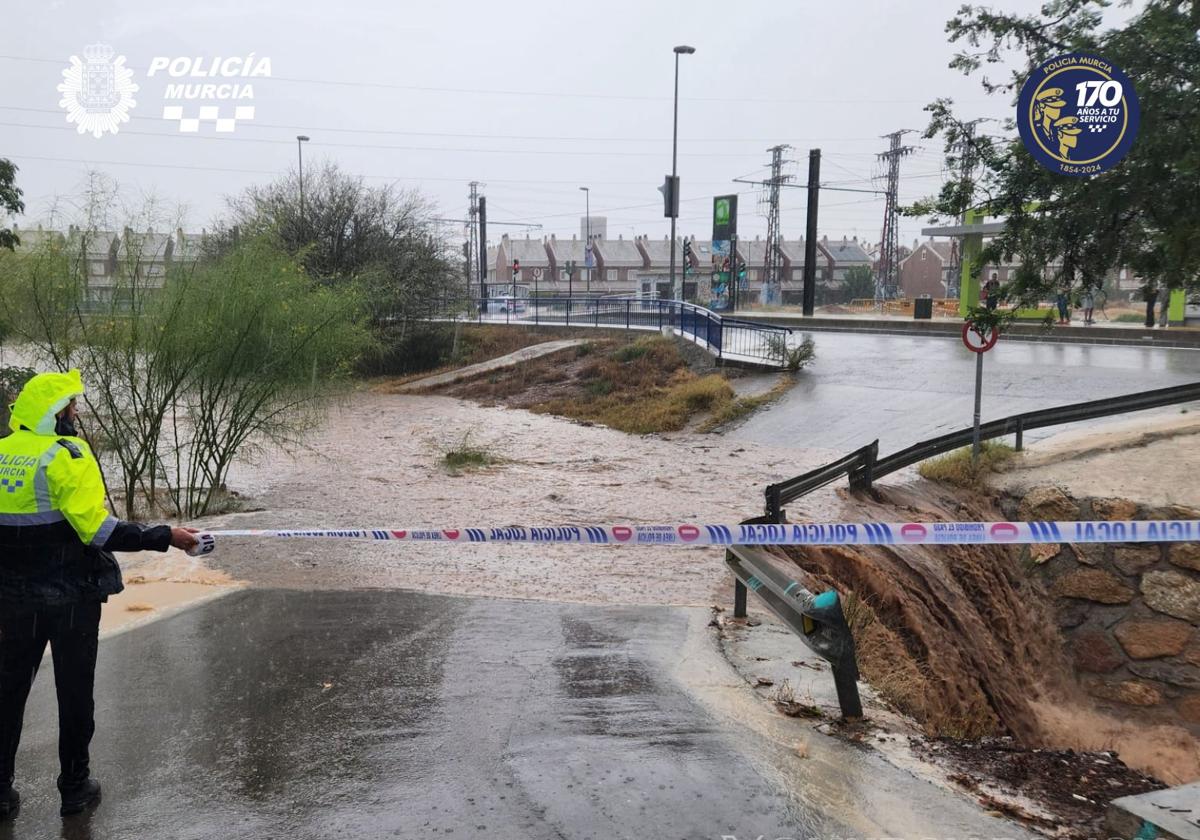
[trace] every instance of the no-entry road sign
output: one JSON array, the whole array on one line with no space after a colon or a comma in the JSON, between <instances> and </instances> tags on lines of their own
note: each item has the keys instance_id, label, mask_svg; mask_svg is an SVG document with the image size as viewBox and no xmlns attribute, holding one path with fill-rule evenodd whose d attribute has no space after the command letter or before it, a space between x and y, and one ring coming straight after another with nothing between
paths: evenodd
<instances>
[{"instance_id":1,"label":"no-entry road sign","mask_svg":"<svg viewBox=\"0 0 1200 840\"><path fill-rule=\"evenodd\" d=\"M977 353L983 353L995 346L999 336L999 330L995 327L988 328L981 332L971 322L963 324L962 335L962 340L967 349Z\"/></svg>"}]
</instances>

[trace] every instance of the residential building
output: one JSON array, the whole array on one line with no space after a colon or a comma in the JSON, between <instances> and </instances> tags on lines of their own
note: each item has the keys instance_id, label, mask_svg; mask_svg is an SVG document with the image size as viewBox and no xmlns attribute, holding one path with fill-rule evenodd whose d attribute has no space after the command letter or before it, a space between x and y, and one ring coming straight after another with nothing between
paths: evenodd
<instances>
[{"instance_id":1,"label":"residential building","mask_svg":"<svg viewBox=\"0 0 1200 840\"><path fill-rule=\"evenodd\" d=\"M803 279L806 247L804 238L796 240L782 240L781 245L783 286L782 287L782 303L799 305L803 303ZM822 299L834 288L833 281L835 262L831 254L819 240L816 244L815 298Z\"/></svg>"},{"instance_id":2,"label":"residential building","mask_svg":"<svg viewBox=\"0 0 1200 840\"><path fill-rule=\"evenodd\" d=\"M913 299L926 295L938 299L949 297L956 286L954 274L957 268L957 240L935 240L931 239L921 244L914 240L913 251L899 263L901 293L904 298ZM991 275L985 273L985 280Z\"/></svg>"},{"instance_id":3,"label":"residential building","mask_svg":"<svg viewBox=\"0 0 1200 840\"><path fill-rule=\"evenodd\" d=\"M832 261L832 272L829 280L839 284L843 281L848 270L855 267L872 267L872 260L870 256L856 237L849 239L844 237L840 240L831 240L826 236L821 237L821 246L828 254Z\"/></svg>"},{"instance_id":4,"label":"residential building","mask_svg":"<svg viewBox=\"0 0 1200 840\"><path fill-rule=\"evenodd\" d=\"M546 286L553 284L555 274L549 245L544 238L532 238L527 235L523 238L510 238L506 233L501 239L497 252L494 278L489 278L489 295L508 293L512 294L515 286L518 297L527 296L536 288L539 294L548 294ZM519 262L520 270L514 281L513 268L514 261Z\"/></svg>"},{"instance_id":5,"label":"residential building","mask_svg":"<svg viewBox=\"0 0 1200 840\"><path fill-rule=\"evenodd\" d=\"M650 266L647 259L634 240L624 240L620 234L616 240L593 236L593 251L596 263L592 285L592 294L635 294L640 287L641 273Z\"/></svg>"},{"instance_id":6,"label":"residential building","mask_svg":"<svg viewBox=\"0 0 1200 840\"><path fill-rule=\"evenodd\" d=\"M194 265L199 260L207 233L187 234L178 228L174 234L157 233L153 229L138 233L127 227L119 234L109 231L87 230L69 224L67 232L38 228L25 231L17 230L23 250L30 250L53 241L79 257L83 263L87 281L87 300L94 304L110 303L115 299L127 299L132 295L134 284L143 289L162 289L174 267Z\"/></svg>"},{"instance_id":7,"label":"residential building","mask_svg":"<svg viewBox=\"0 0 1200 840\"><path fill-rule=\"evenodd\" d=\"M665 236L661 239L652 239L647 236L634 239L635 245L642 254L645 267L639 274L639 285L637 291L638 296L656 296L663 299L671 298L671 289L669 273L670 255L670 238ZM680 238L676 243L676 265L677 277L682 277L683 243ZM694 265L698 267L698 259Z\"/></svg>"}]
</instances>

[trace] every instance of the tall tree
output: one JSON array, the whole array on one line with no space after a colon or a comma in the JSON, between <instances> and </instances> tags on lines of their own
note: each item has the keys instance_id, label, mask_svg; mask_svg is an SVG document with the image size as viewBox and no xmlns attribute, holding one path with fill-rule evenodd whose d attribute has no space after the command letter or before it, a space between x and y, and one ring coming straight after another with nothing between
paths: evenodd
<instances>
[{"instance_id":1,"label":"tall tree","mask_svg":"<svg viewBox=\"0 0 1200 840\"><path fill-rule=\"evenodd\" d=\"M15 185L16 172L19 168L8 159L0 158L0 208L6 216L18 215L24 211L24 205L22 199L23 191ZM19 236L9 227L0 227L0 247L13 251L20 242Z\"/></svg>"},{"instance_id":2,"label":"tall tree","mask_svg":"<svg viewBox=\"0 0 1200 840\"><path fill-rule=\"evenodd\" d=\"M456 256L436 234L431 206L418 194L388 186L372 187L328 162L305 172L302 197L298 176L293 175L263 186L255 186L230 201L230 217L213 241L218 251L227 252L238 237L268 237L287 252L297 256L311 277L329 286L353 282L364 290L371 315L377 323L409 312L439 297L451 295L462 274Z\"/></svg>"},{"instance_id":3,"label":"tall tree","mask_svg":"<svg viewBox=\"0 0 1200 840\"><path fill-rule=\"evenodd\" d=\"M925 137L943 136L948 168L963 172L963 153L972 155L969 175L944 184L940 193L907 209L908 214L952 218L973 207L1006 219L1005 231L986 246L980 264L1020 257L1023 262L1008 292L1009 299L1033 303L1061 285L1096 281L1111 268L1123 266L1166 288L1195 287L1200 269L1200 93L1200 0L1147 0L1143 8L1118 28L1101 28L1106 0L1048 0L1037 15L1021 15L967 4L945 25L951 42L964 45L950 64L968 75L977 75L988 94L1007 96L1015 103L1021 85L1035 66L1055 55L1079 51L1097 54L1123 68L1133 81L1142 107L1140 133L1127 158L1106 173L1090 177L1070 177L1050 172L1038 164L1016 137L1014 121L1006 122L1004 137L972 132L968 120L956 115L952 100L939 99L926 108L932 117ZM993 82L984 71L1000 69L1004 78Z\"/></svg>"}]
</instances>

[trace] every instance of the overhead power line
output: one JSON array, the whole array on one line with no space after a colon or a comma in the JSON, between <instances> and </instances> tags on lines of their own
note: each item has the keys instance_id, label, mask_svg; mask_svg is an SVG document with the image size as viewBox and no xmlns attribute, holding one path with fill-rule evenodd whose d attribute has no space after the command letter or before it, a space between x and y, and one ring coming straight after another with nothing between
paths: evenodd
<instances>
[{"instance_id":1,"label":"overhead power line","mask_svg":"<svg viewBox=\"0 0 1200 840\"><path fill-rule=\"evenodd\" d=\"M97 159L70 158L9 153L10 158L89 165L126 166L137 168L157 168L225 172L245 174L263 174L277 176L281 174L281 169L255 169L182 164L165 164L140 161L124 161ZM452 177L424 175L403 175L361 174L363 178L399 181L421 181L467 183L467 179L461 175ZM576 184L578 179L507 179L487 178L487 183L532 184ZM646 186L646 181L596 181L592 182L618 186ZM709 185L716 185L728 183L723 181L699 182Z\"/></svg>"},{"instance_id":2,"label":"overhead power line","mask_svg":"<svg viewBox=\"0 0 1200 840\"><path fill-rule=\"evenodd\" d=\"M401 90L416 92L504 96L520 96L554 98L658 102L671 101L672 97L625 94L592 93L573 91L546 91L418 85L404 85L384 82L306 78L273 75L261 82L280 82L310 85ZM708 97L681 97L681 101L739 104L866 104L911 103L927 104L928 99L872 98L855 98L840 96L828 98L806 98ZM67 61L58 59L0 54L0 59L65 66Z\"/></svg>"},{"instance_id":3,"label":"overhead power line","mask_svg":"<svg viewBox=\"0 0 1200 840\"><path fill-rule=\"evenodd\" d=\"M238 131L275 129L289 131L304 131L345 134L370 134L421 137L446 137L460 139L534 140L542 141L605 142L631 142L664 143L670 142L670 137L645 136L639 137L595 135L545 135L419 131L307 124L293 124L262 122L255 120L239 124ZM854 137L817 137L793 138L793 142L873 142L878 138L874 136L858 136ZM688 137L688 143L755 143L768 142L773 138L718 138ZM0 110L5 110L52 115L62 117L64 113L60 108L37 108L9 105L0 105ZM162 123L161 118L154 116L130 114L131 121L156 123ZM285 142L295 142L289 138Z\"/></svg>"},{"instance_id":4,"label":"overhead power line","mask_svg":"<svg viewBox=\"0 0 1200 840\"><path fill-rule=\"evenodd\" d=\"M637 157L661 157L661 151L563 150L468 147L419 146L361 143L346 143L311 141L308 145L335 148L367 148L397 151L414 151L448 153L476 153L547 156ZM225 137L202 134L173 134L165 132L147 132L127 129L122 135L162 138L174 140L181 139L228 143L251 143L292 146L295 140L234 137ZM67 125L45 125L0 121L0 126L29 129L77 132L74 127ZM698 152L681 155L688 157L750 158L756 153L710 153Z\"/></svg>"}]
</instances>

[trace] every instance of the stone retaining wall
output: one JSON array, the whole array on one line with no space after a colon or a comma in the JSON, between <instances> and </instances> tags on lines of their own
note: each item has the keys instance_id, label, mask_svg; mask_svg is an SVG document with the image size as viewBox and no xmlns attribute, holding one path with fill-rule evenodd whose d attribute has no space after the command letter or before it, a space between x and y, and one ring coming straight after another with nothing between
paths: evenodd
<instances>
[{"instance_id":1,"label":"stone retaining wall","mask_svg":"<svg viewBox=\"0 0 1200 840\"><path fill-rule=\"evenodd\" d=\"M1055 607L1057 620L1081 685L1102 705L1148 720L1181 724L1200 735L1200 543L1172 544L1057 544L1028 546L1026 560L1042 579ZM1001 501L1007 517L1022 520L1107 520L1200 519L1200 511L1185 507L1147 508L1126 499L1099 498L1075 500L1058 487L1036 487Z\"/></svg>"}]
</instances>

